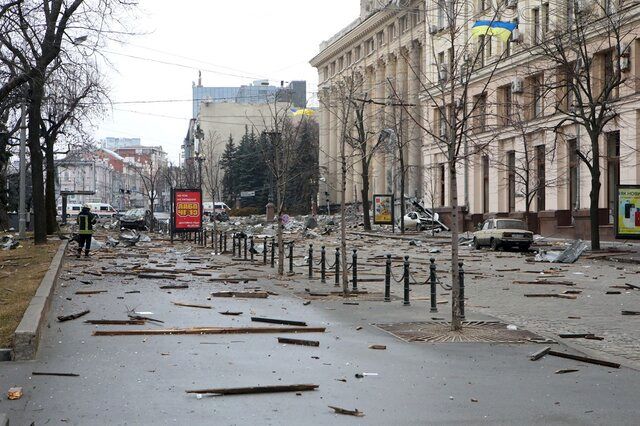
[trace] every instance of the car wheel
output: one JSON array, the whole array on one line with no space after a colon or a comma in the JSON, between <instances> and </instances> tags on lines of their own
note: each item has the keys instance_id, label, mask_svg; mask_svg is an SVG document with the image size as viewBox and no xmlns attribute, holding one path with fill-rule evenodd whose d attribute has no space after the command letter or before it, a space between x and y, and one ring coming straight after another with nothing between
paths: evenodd
<instances>
[{"instance_id":1,"label":"car wheel","mask_svg":"<svg viewBox=\"0 0 640 426\"><path fill-rule=\"evenodd\" d=\"M530 247L530 244L525 244L520 247L522 251L526 252L529 251Z\"/></svg>"},{"instance_id":2,"label":"car wheel","mask_svg":"<svg viewBox=\"0 0 640 426\"><path fill-rule=\"evenodd\" d=\"M493 238L492 238L490 242L490 246L492 250L497 251L499 248L499 244L497 240Z\"/></svg>"},{"instance_id":3,"label":"car wheel","mask_svg":"<svg viewBox=\"0 0 640 426\"><path fill-rule=\"evenodd\" d=\"M482 247L481 246L477 238L475 236L473 240L473 245L474 249L478 250Z\"/></svg>"}]
</instances>

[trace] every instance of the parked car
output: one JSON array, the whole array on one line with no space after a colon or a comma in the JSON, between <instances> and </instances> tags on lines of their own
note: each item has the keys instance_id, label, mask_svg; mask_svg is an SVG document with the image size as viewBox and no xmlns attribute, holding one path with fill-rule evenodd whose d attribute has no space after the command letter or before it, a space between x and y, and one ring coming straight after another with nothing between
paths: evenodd
<instances>
[{"instance_id":1,"label":"parked car","mask_svg":"<svg viewBox=\"0 0 640 426\"><path fill-rule=\"evenodd\" d=\"M100 219L110 219L115 218L118 214L117 210L110 204L106 203L87 203L90 208L92 213L96 215Z\"/></svg>"},{"instance_id":2,"label":"parked car","mask_svg":"<svg viewBox=\"0 0 640 426\"><path fill-rule=\"evenodd\" d=\"M152 229L155 219L151 211L143 208L137 208L126 211L121 217L120 220L120 224L121 228L144 230Z\"/></svg>"},{"instance_id":3,"label":"parked car","mask_svg":"<svg viewBox=\"0 0 640 426\"><path fill-rule=\"evenodd\" d=\"M474 232L473 244L476 249L487 246L494 250L501 248L505 248L516 247L525 251L529 249L533 241L533 233L528 231L524 222L516 219L505 219L495 218L486 220L482 225L480 230Z\"/></svg>"},{"instance_id":4,"label":"parked car","mask_svg":"<svg viewBox=\"0 0 640 426\"><path fill-rule=\"evenodd\" d=\"M410 212L404 215L404 226L405 230L412 230L414 229L418 231L425 229L431 225L430 219L425 215L421 213L415 212Z\"/></svg>"}]
</instances>

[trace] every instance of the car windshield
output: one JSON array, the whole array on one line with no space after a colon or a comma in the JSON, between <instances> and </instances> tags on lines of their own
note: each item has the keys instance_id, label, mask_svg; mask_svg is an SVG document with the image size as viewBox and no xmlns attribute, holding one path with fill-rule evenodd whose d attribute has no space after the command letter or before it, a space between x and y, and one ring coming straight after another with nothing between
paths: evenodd
<instances>
[{"instance_id":1,"label":"car windshield","mask_svg":"<svg viewBox=\"0 0 640 426\"><path fill-rule=\"evenodd\" d=\"M523 222L519 220L498 220L497 223L497 229L518 229L525 230L526 228L524 222Z\"/></svg>"},{"instance_id":2,"label":"car windshield","mask_svg":"<svg viewBox=\"0 0 640 426\"><path fill-rule=\"evenodd\" d=\"M144 209L134 209L127 211L125 214L125 216L129 217L142 216L145 214Z\"/></svg>"}]
</instances>

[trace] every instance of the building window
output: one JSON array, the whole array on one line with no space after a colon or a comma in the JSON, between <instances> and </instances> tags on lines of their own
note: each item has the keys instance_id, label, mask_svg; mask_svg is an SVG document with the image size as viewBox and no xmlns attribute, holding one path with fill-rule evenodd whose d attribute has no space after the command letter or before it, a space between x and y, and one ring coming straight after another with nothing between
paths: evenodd
<instances>
[{"instance_id":1,"label":"building window","mask_svg":"<svg viewBox=\"0 0 640 426\"><path fill-rule=\"evenodd\" d=\"M424 21L424 13L425 13L423 4L419 4L416 16L417 23L420 23Z\"/></svg>"},{"instance_id":2,"label":"building window","mask_svg":"<svg viewBox=\"0 0 640 426\"><path fill-rule=\"evenodd\" d=\"M478 12L482 12L486 10L487 10L489 2L488 0L478 0Z\"/></svg>"},{"instance_id":3,"label":"building window","mask_svg":"<svg viewBox=\"0 0 640 426\"><path fill-rule=\"evenodd\" d=\"M474 120L473 127L475 133L481 133L486 131L486 122L487 110L486 112L487 104L487 99L486 94L483 94L474 96Z\"/></svg>"},{"instance_id":4,"label":"building window","mask_svg":"<svg viewBox=\"0 0 640 426\"><path fill-rule=\"evenodd\" d=\"M438 29L443 29L447 27L446 4L446 0L437 0L437 25Z\"/></svg>"},{"instance_id":5,"label":"building window","mask_svg":"<svg viewBox=\"0 0 640 426\"><path fill-rule=\"evenodd\" d=\"M511 85L510 84L503 86L498 88L498 124L501 126L507 126L511 124L512 116L513 98Z\"/></svg>"},{"instance_id":6,"label":"building window","mask_svg":"<svg viewBox=\"0 0 640 426\"><path fill-rule=\"evenodd\" d=\"M372 54L375 50L375 43L373 38L369 38L365 43L365 54L368 55Z\"/></svg>"},{"instance_id":7,"label":"building window","mask_svg":"<svg viewBox=\"0 0 640 426\"><path fill-rule=\"evenodd\" d=\"M351 65L352 63L352 53L350 52L349 51L346 55L346 65L347 67Z\"/></svg>"},{"instance_id":8,"label":"building window","mask_svg":"<svg viewBox=\"0 0 640 426\"><path fill-rule=\"evenodd\" d=\"M399 30L401 34L407 31L408 29L408 20L406 15L399 18Z\"/></svg>"},{"instance_id":9,"label":"building window","mask_svg":"<svg viewBox=\"0 0 640 426\"><path fill-rule=\"evenodd\" d=\"M361 48L362 47L358 46L354 49L355 62L356 61L360 60L361 56Z\"/></svg>"},{"instance_id":10,"label":"building window","mask_svg":"<svg viewBox=\"0 0 640 426\"><path fill-rule=\"evenodd\" d=\"M532 23L533 27L532 38L532 44L535 45L539 44L541 40L540 14L540 8L532 8Z\"/></svg>"},{"instance_id":11,"label":"building window","mask_svg":"<svg viewBox=\"0 0 640 426\"><path fill-rule=\"evenodd\" d=\"M610 223L613 223L612 219L615 211L615 195L620 182L620 135L619 131L615 131L606 133L607 151L607 204L609 208Z\"/></svg>"},{"instance_id":12,"label":"building window","mask_svg":"<svg viewBox=\"0 0 640 426\"><path fill-rule=\"evenodd\" d=\"M546 158L544 145L538 145L535 149L536 172L537 178L536 193L536 197L537 211L542 211L546 209L546 196L545 192L546 188L546 177L545 164Z\"/></svg>"},{"instance_id":13,"label":"building window","mask_svg":"<svg viewBox=\"0 0 640 426\"><path fill-rule=\"evenodd\" d=\"M567 141L568 157L568 173L569 195L569 210L573 211L579 208L578 202L579 186L578 172L579 168L579 161L577 153L578 146L576 139L571 139Z\"/></svg>"},{"instance_id":14,"label":"building window","mask_svg":"<svg viewBox=\"0 0 640 426\"><path fill-rule=\"evenodd\" d=\"M335 75L336 71L336 63L334 62L332 62L330 66L331 70L331 75Z\"/></svg>"},{"instance_id":15,"label":"building window","mask_svg":"<svg viewBox=\"0 0 640 426\"><path fill-rule=\"evenodd\" d=\"M601 87L602 92L609 91L610 93L609 99L617 99L619 94L618 85L619 87L617 76L615 71L614 62L614 53L613 49L612 49L600 54L601 61L603 62L602 66L603 80L602 89Z\"/></svg>"},{"instance_id":16,"label":"building window","mask_svg":"<svg viewBox=\"0 0 640 426\"><path fill-rule=\"evenodd\" d=\"M341 71L344 69L344 58L342 57L341 56L338 60L338 70Z\"/></svg>"},{"instance_id":17,"label":"building window","mask_svg":"<svg viewBox=\"0 0 640 426\"><path fill-rule=\"evenodd\" d=\"M389 24L387 31L388 38L388 42L391 43L396 37L396 29L394 24L390 25Z\"/></svg>"},{"instance_id":18,"label":"building window","mask_svg":"<svg viewBox=\"0 0 640 426\"><path fill-rule=\"evenodd\" d=\"M542 79L542 76L543 75L540 74L527 78L527 86L528 103L527 120L532 120L542 116L543 106Z\"/></svg>"},{"instance_id":19,"label":"building window","mask_svg":"<svg viewBox=\"0 0 640 426\"><path fill-rule=\"evenodd\" d=\"M515 151L509 151L506 153L507 157L507 167L508 189L508 212L515 212L516 198L516 166Z\"/></svg>"},{"instance_id":20,"label":"building window","mask_svg":"<svg viewBox=\"0 0 640 426\"><path fill-rule=\"evenodd\" d=\"M572 28L574 21L574 1L567 1L566 4L566 28L568 29Z\"/></svg>"},{"instance_id":21,"label":"building window","mask_svg":"<svg viewBox=\"0 0 640 426\"><path fill-rule=\"evenodd\" d=\"M483 213L489 213L489 198L490 194L489 177L489 156L485 154L482 158L482 168L483 190Z\"/></svg>"},{"instance_id":22,"label":"building window","mask_svg":"<svg viewBox=\"0 0 640 426\"><path fill-rule=\"evenodd\" d=\"M385 32L381 31L377 33L376 37L376 41L378 46L383 46L385 43L384 37L384 33Z\"/></svg>"},{"instance_id":23,"label":"building window","mask_svg":"<svg viewBox=\"0 0 640 426\"><path fill-rule=\"evenodd\" d=\"M550 30L550 22L549 7L549 3L543 3L541 8L542 18L541 16L542 22L542 37L544 38L549 34Z\"/></svg>"}]
</instances>

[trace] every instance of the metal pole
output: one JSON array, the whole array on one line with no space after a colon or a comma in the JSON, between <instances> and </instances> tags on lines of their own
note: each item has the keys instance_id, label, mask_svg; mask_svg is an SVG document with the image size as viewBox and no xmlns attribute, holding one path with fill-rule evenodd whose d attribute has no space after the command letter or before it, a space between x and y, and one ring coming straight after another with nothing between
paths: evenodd
<instances>
[{"instance_id":1,"label":"metal pole","mask_svg":"<svg viewBox=\"0 0 640 426\"><path fill-rule=\"evenodd\" d=\"M309 279L313 278L313 244L309 244L308 261L308 277Z\"/></svg>"},{"instance_id":2,"label":"metal pole","mask_svg":"<svg viewBox=\"0 0 640 426\"><path fill-rule=\"evenodd\" d=\"M336 247L335 254L335 286L338 287L340 286L340 249Z\"/></svg>"},{"instance_id":3,"label":"metal pole","mask_svg":"<svg viewBox=\"0 0 640 426\"><path fill-rule=\"evenodd\" d=\"M406 306L410 305L409 295L410 289L409 284L410 286L409 279L409 256L405 256L404 259L404 271L403 275L404 281L404 296L403 305Z\"/></svg>"},{"instance_id":4,"label":"metal pole","mask_svg":"<svg viewBox=\"0 0 640 426\"><path fill-rule=\"evenodd\" d=\"M464 277L465 273L463 267L463 262L459 262L459 281L460 285L459 298L459 302L460 318L464 320L465 318L465 313L464 298L465 296L464 291L465 293L464 286Z\"/></svg>"},{"instance_id":5,"label":"metal pole","mask_svg":"<svg viewBox=\"0 0 640 426\"><path fill-rule=\"evenodd\" d=\"M232 236L232 257L236 257L236 233L233 233Z\"/></svg>"},{"instance_id":6,"label":"metal pole","mask_svg":"<svg viewBox=\"0 0 640 426\"><path fill-rule=\"evenodd\" d=\"M248 252L247 247L247 238L246 233L243 238L244 242L244 259L246 260L248 258L247 255Z\"/></svg>"},{"instance_id":7,"label":"metal pole","mask_svg":"<svg viewBox=\"0 0 640 426\"><path fill-rule=\"evenodd\" d=\"M227 233L225 232L223 236L224 238L223 252L226 253L227 251Z\"/></svg>"},{"instance_id":8,"label":"metal pole","mask_svg":"<svg viewBox=\"0 0 640 426\"><path fill-rule=\"evenodd\" d=\"M357 275L357 249L353 249L352 260L352 289L355 293L358 290L357 285L358 278Z\"/></svg>"},{"instance_id":9,"label":"metal pole","mask_svg":"<svg viewBox=\"0 0 640 426\"><path fill-rule=\"evenodd\" d=\"M268 247L267 242L267 238L265 235L264 239L263 252L263 264L266 265L267 263L267 249Z\"/></svg>"},{"instance_id":10,"label":"metal pole","mask_svg":"<svg viewBox=\"0 0 640 426\"><path fill-rule=\"evenodd\" d=\"M385 275L385 292L384 301L386 302L390 302L391 300L390 295L391 273L391 254L387 254L386 256Z\"/></svg>"},{"instance_id":11,"label":"metal pole","mask_svg":"<svg viewBox=\"0 0 640 426\"><path fill-rule=\"evenodd\" d=\"M321 283L326 283L326 264L325 266L326 259L326 255L325 246L321 246Z\"/></svg>"},{"instance_id":12,"label":"metal pole","mask_svg":"<svg viewBox=\"0 0 640 426\"><path fill-rule=\"evenodd\" d=\"M272 236L271 241L271 255L270 264L271 268L274 268L275 266L275 240Z\"/></svg>"},{"instance_id":13,"label":"metal pole","mask_svg":"<svg viewBox=\"0 0 640 426\"><path fill-rule=\"evenodd\" d=\"M289 273L292 274L293 274L293 242L290 242L289 245Z\"/></svg>"},{"instance_id":14,"label":"metal pole","mask_svg":"<svg viewBox=\"0 0 640 426\"><path fill-rule=\"evenodd\" d=\"M254 238L252 235L250 238L250 258L253 263L254 259L254 250L255 252L254 243Z\"/></svg>"},{"instance_id":15,"label":"metal pole","mask_svg":"<svg viewBox=\"0 0 640 426\"><path fill-rule=\"evenodd\" d=\"M26 103L23 99L21 106L20 140L19 157L19 239L26 239L26 129L27 131L26 122ZM63 212L64 215L67 212Z\"/></svg>"},{"instance_id":16,"label":"metal pole","mask_svg":"<svg viewBox=\"0 0 640 426\"><path fill-rule=\"evenodd\" d=\"M430 262L430 292L431 304L430 313L437 313L436 288L436 270L435 259L431 257Z\"/></svg>"}]
</instances>

